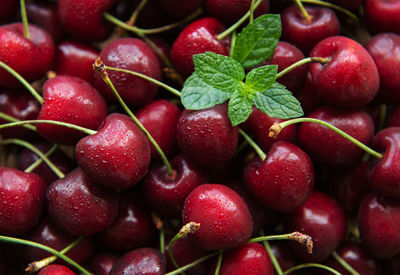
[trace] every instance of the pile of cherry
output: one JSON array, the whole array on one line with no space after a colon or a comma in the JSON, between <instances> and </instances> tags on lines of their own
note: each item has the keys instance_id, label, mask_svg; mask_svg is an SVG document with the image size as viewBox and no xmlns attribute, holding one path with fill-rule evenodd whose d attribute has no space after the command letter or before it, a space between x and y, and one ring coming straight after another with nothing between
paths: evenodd
<instances>
[{"instance_id":1,"label":"pile of cherry","mask_svg":"<svg viewBox=\"0 0 400 275\"><path fill-rule=\"evenodd\" d=\"M333 1L229 0L86 0L30 1L2 0L0 8L0 192L0 274L26 274L25 269L42 275L67 274L264 274L400 274L400 0L337 0ZM215 89L229 84L201 79L201 73L220 75L225 70L227 82L237 73L222 56L234 56L233 45L239 42L241 29L268 13L280 15L281 31L276 38L265 37L263 49L272 47L271 56L260 64L244 67L247 71L267 65L278 65L271 87L291 91L301 104L305 116L288 120L271 117L255 103L234 102L235 98ZM248 73L244 84L244 69L239 86L264 87L263 78L249 80L257 74ZM211 104L209 108L184 109L183 88L191 92L191 104ZM193 63L193 56L208 52L209 62L227 62L199 69L200 61ZM271 96L269 108L284 114L287 106ZM247 112L248 119L233 127L231 117ZM195 98L195 88L210 94Z\"/></svg>"}]
</instances>

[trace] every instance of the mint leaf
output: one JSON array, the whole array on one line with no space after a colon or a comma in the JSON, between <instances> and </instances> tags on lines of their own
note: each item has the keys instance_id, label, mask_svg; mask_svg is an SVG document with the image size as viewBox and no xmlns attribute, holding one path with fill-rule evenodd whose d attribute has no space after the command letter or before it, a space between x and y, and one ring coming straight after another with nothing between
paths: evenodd
<instances>
[{"instance_id":1,"label":"mint leaf","mask_svg":"<svg viewBox=\"0 0 400 275\"><path fill-rule=\"evenodd\" d=\"M235 126L247 120L252 111L252 103L251 96L250 94L246 94L239 91L236 91L232 96L229 102L228 107L228 115L230 119L233 126Z\"/></svg>"},{"instance_id":2,"label":"mint leaf","mask_svg":"<svg viewBox=\"0 0 400 275\"><path fill-rule=\"evenodd\" d=\"M300 104L298 100L282 85L278 83L274 83L270 88L262 92L257 92L252 99L253 103L257 109L259 109L263 112L268 114L270 117L274 117L282 119L288 119L302 116L304 114Z\"/></svg>"},{"instance_id":3,"label":"mint leaf","mask_svg":"<svg viewBox=\"0 0 400 275\"><path fill-rule=\"evenodd\" d=\"M231 58L227 56L219 55L211 52L207 52L203 54L198 54L193 56L193 60L195 67L195 73L204 80L203 81L217 89L227 92L233 93L243 85L242 80L244 79L245 73L243 68L240 63Z\"/></svg>"},{"instance_id":4,"label":"mint leaf","mask_svg":"<svg viewBox=\"0 0 400 275\"><path fill-rule=\"evenodd\" d=\"M237 36L232 53L232 58L241 63L243 67L248 68L257 65L271 57L273 53L281 35L281 22L280 15L268 14L259 17L245 27L241 33Z\"/></svg>"},{"instance_id":5,"label":"mint leaf","mask_svg":"<svg viewBox=\"0 0 400 275\"><path fill-rule=\"evenodd\" d=\"M256 68L249 72L246 76L245 86L257 92L261 92L268 89L275 82L277 73L278 67L277 65L268 65Z\"/></svg>"},{"instance_id":6,"label":"mint leaf","mask_svg":"<svg viewBox=\"0 0 400 275\"><path fill-rule=\"evenodd\" d=\"M181 96L181 101L183 105L186 109L198 110L212 107L219 104L223 103L229 99L233 94L219 90L208 84L200 77L195 73L194 73L185 81Z\"/></svg>"}]
</instances>

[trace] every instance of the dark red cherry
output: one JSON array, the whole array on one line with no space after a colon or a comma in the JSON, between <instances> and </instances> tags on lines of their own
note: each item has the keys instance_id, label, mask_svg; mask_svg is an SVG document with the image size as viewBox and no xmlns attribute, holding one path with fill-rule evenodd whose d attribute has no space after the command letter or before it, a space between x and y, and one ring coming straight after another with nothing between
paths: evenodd
<instances>
[{"instance_id":1,"label":"dark red cherry","mask_svg":"<svg viewBox=\"0 0 400 275\"><path fill-rule=\"evenodd\" d=\"M143 248L134 250L127 253L118 260L114 265L109 275L130 275L134 274L153 275L163 275L165 272L165 258L163 254L159 251L155 249L151 248Z\"/></svg>"},{"instance_id":2,"label":"dark red cherry","mask_svg":"<svg viewBox=\"0 0 400 275\"><path fill-rule=\"evenodd\" d=\"M105 102L101 95L87 82L76 77L59 75L46 81L43 86L43 105L37 118L38 119L62 121L95 130L100 126L107 114L107 107ZM49 124L39 124L36 126L38 131L43 137L56 143L67 144L74 144L86 135L79 131L61 126Z\"/></svg>"},{"instance_id":3,"label":"dark red cherry","mask_svg":"<svg viewBox=\"0 0 400 275\"><path fill-rule=\"evenodd\" d=\"M184 110L177 124L177 142L179 147L186 156L199 164L210 167L220 165L232 158L236 149L238 141L238 134L237 127L233 127L227 113L227 104L222 104L210 108L196 111L190 110Z\"/></svg>"},{"instance_id":4,"label":"dark red cherry","mask_svg":"<svg viewBox=\"0 0 400 275\"><path fill-rule=\"evenodd\" d=\"M150 164L150 147L148 139L139 127L135 124L131 118L125 115L115 113L108 116L96 134L81 139L76 146L76 159L81 168L97 183L106 186L114 188L127 188L136 184L146 174Z\"/></svg>"},{"instance_id":5,"label":"dark red cherry","mask_svg":"<svg viewBox=\"0 0 400 275\"><path fill-rule=\"evenodd\" d=\"M93 84L94 80L94 75L93 66L94 62L99 55L99 51L92 47L82 43L73 41L64 41L57 46L56 50L55 63L54 67L57 74L60 75L66 75L75 76L80 78L92 84Z\"/></svg>"},{"instance_id":6,"label":"dark red cherry","mask_svg":"<svg viewBox=\"0 0 400 275\"><path fill-rule=\"evenodd\" d=\"M367 0L364 7L365 16L366 22L368 26L372 31L377 33L382 32L394 32L400 34L400 16L399 18L400 10L400 1L396 0Z\"/></svg>"},{"instance_id":7,"label":"dark red cherry","mask_svg":"<svg viewBox=\"0 0 400 275\"><path fill-rule=\"evenodd\" d=\"M281 268L285 271L289 269L294 266L295 266L296 263L293 255L291 250L287 244L281 241L270 241L269 244L272 252L276 258Z\"/></svg>"},{"instance_id":8,"label":"dark red cherry","mask_svg":"<svg viewBox=\"0 0 400 275\"><path fill-rule=\"evenodd\" d=\"M308 70L307 74L306 81L304 86L300 92L296 93L296 97L299 101L300 102L305 115L309 114L319 107L322 103L321 97L319 95L315 84L312 79L311 73ZM279 139L279 134L278 137Z\"/></svg>"},{"instance_id":9,"label":"dark red cherry","mask_svg":"<svg viewBox=\"0 0 400 275\"><path fill-rule=\"evenodd\" d=\"M101 253L92 258L88 265L88 269L92 272L97 275L108 275L116 261L118 260L118 257L112 254L106 253Z\"/></svg>"},{"instance_id":10,"label":"dark red cherry","mask_svg":"<svg viewBox=\"0 0 400 275\"><path fill-rule=\"evenodd\" d=\"M7 235L17 235L28 232L38 221L42 211L46 189L46 184L38 175L31 173L27 173L12 168L4 167L0 167L0 194L2 202L0 206L0 234Z\"/></svg>"},{"instance_id":11,"label":"dark red cherry","mask_svg":"<svg viewBox=\"0 0 400 275\"><path fill-rule=\"evenodd\" d=\"M309 64L309 69L312 75L313 80L321 97L329 103L339 107L357 108L370 102L375 96L379 88L379 76L377 68L369 52L354 40L341 36L333 36L320 41L313 49L310 54L311 57L319 57L331 59L328 64L313 63Z\"/></svg>"},{"instance_id":12,"label":"dark red cherry","mask_svg":"<svg viewBox=\"0 0 400 275\"><path fill-rule=\"evenodd\" d=\"M213 250L229 248L240 246L248 241L251 235L253 227L253 223L251 215L243 199L235 192L231 189L223 185L217 184L202 184L193 190L188 196L185 201L182 213L182 224L193 222L200 223L200 229L189 236L195 241L196 245L205 250Z\"/></svg>"},{"instance_id":13,"label":"dark red cherry","mask_svg":"<svg viewBox=\"0 0 400 275\"><path fill-rule=\"evenodd\" d=\"M194 12L199 8L203 1L204 0L194 0L190 1L182 0L159 0L160 4L167 13L171 15L179 18L183 18L188 16Z\"/></svg>"},{"instance_id":14,"label":"dark red cherry","mask_svg":"<svg viewBox=\"0 0 400 275\"><path fill-rule=\"evenodd\" d=\"M216 19L210 17L206 17L195 21L188 25L179 35L172 46L171 53L171 61L175 69L181 74L186 77L192 74L194 70L193 58L191 57L195 54L198 54L206 52L212 52L223 55L229 55L228 39L224 39L220 42L215 36L221 33L225 30L224 25Z\"/></svg>"},{"instance_id":15,"label":"dark red cherry","mask_svg":"<svg viewBox=\"0 0 400 275\"><path fill-rule=\"evenodd\" d=\"M294 252L296 256L305 261L312 262L321 262L328 258L331 253L338 247L340 243L344 240L347 228L347 220L342 206L335 200L329 196L319 191L313 191L306 202L298 209L285 217L284 226L286 231L289 232L298 231L310 235L313 242L313 253L309 254L303 245L296 243L291 243Z\"/></svg>"},{"instance_id":16,"label":"dark red cherry","mask_svg":"<svg viewBox=\"0 0 400 275\"><path fill-rule=\"evenodd\" d=\"M44 30L34 25L29 25L30 40L24 37L23 23L16 23L14 24L4 25L0 27L0 43L3 45L7 45L7 47L0 47L0 60L12 68L28 81L32 81L42 77L47 70L49 70L53 62L55 49L54 48L54 43L50 35ZM21 87L20 82L10 74L3 69L0 69L0 86L11 88Z\"/></svg>"},{"instance_id":17,"label":"dark red cherry","mask_svg":"<svg viewBox=\"0 0 400 275\"><path fill-rule=\"evenodd\" d=\"M220 272L219 274L224 275L238 275L242 274L255 275L261 274L268 275L274 275L274 269L272 263L268 254L265 248L261 244L255 243L251 243L249 244L245 244L229 251L223 255Z\"/></svg>"},{"instance_id":18,"label":"dark red cherry","mask_svg":"<svg viewBox=\"0 0 400 275\"><path fill-rule=\"evenodd\" d=\"M193 162L189 160L183 155L177 155L171 162L172 167L174 170L172 175L169 175L165 166L156 166L151 169L144 179L143 184L143 188L148 204L159 214L169 217L180 217L183 205L183 204L188 194L196 187L201 184L206 183L207 178L203 171L198 168Z\"/></svg>"},{"instance_id":19,"label":"dark red cherry","mask_svg":"<svg viewBox=\"0 0 400 275\"><path fill-rule=\"evenodd\" d=\"M5 22L9 20L13 19L16 14L20 2L17 0L3 0L2 3L2 7L0 10L0 21Z\"/></svg>"},{"instance_id":20,"label":"dark red cherry","mask_svg":"<svg viewBox=\"0 0 400 275\"><path fill-rule=\"evenodd\" d=\"M68 268L64 266L55 264L52 264L48 266L39 271L40 272L36 275L75 275L75 273L71 270Z\"/></svg>"},{"instance_id":21,"label":"dark red cherry","mask_svg":"<svg viewBox=\"0 0 400 275\"><path fill-rule=\"evenodd\" d=\"M363 200L360 206L359 215L359 225L360 235L363 245L372 256L378 258L389 258L394 256L400 252L400 204L399 200L378 194L370 193Z\"/></svg>"},{"instance_id":22,"label":"dark red cherry","mask_svg":"<svg viewBox=\"0 0 400 275\"><path fill-rule=\"evenodd\" d=\"M282 16L282 39L295 45L299 48L306 54L310 52L310 51L317 43L325 38L339 34L340 25L338 19L333 11L329 8L314 6L316 7L308 6L304 6L309 15L309 19L305 19L301 11L298 6L294 4L283 11Z\"/></svg>"},{"instance_id":23,"label":"dark red cherry","mask_svg":"<svg viewBox=\"0 0 400 275\"><path fill-rule=\"evenodd\" d=\"M64 230L73 235L78 236L82 235L87 236L92 235L105 229L112 224L118 213L118 199L117 195L114 191L103 187L90 180L86 174L78 167L63 178L58 180L51 184L47 190L46 199L47 210L53 222Z\"/></svg>"},{"instance_id":24,"label":"dark red cherry","mask_svg":"<svg viewBox=\"0 0 400 275\"><path fill-rule=\"evenodd\" d=\"M276 211L283 212L290 212L295 210L306 201L312 190L314 182L314 173L313 166L310 159L307 154L295 145L284 141L279 141L272 146L265 160L263 161L256 159L248 164L245 168L243 177L246 185L250 192L264 205Z\"/></svg>"},{"instance_id":25,"label":"dark red cherry","mask_svg":"<svg viewBox=\"0 0 400 275\"><path fill-rule=\"evenodd\" d=\"M311 158L319 163L333 167L343 166L355 164L361 159L364 151L340 135L320 124L310 122L306 122L301 125L298 132L298 140L301 147L309 154ZM309 115L308 117L325 121L342 130L364 144L369 144L374 132L374 125L371 117L365 110L345 110L337 109L329 106L325 106L319 108Z\"/></svg>"}]
</instances>

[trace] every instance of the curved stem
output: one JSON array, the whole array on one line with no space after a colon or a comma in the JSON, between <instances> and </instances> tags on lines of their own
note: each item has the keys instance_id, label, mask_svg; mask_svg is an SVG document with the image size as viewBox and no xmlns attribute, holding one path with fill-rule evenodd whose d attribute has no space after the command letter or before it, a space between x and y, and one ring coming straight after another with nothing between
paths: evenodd
<instances>
[{"instance_id":1,"label":"curved stem","mask_svg":"<svg viewBox=\"0 0 400 275\"><path fill-rule=\"evenodd\" d=\"M145 6L147 4L148 0L142 0L136 8L132 14L130 18L127 23L128 25L132 26L134 25L139 14Z\"/></svg>"},{"instance_id":2,"label":"curved stem","mask_svg":"<svg viewBox=\"0 0 400 275\"><path fill-rule=\"evenodd\" d=\"M304 264L296 266L293 267L284 272L283 275L286 275L291 273L297 270L303 269L305 268L314 267L324 269L331 272L332 273L336 275L340 275L342 274L333 269L327 266L321 264L313 263L306 263L308 264Z\"/></svg>"},{"instance_id":3,"label":"curved stem","mask_svg":"<svg viewBox=\"0 0 400 275\"><path fill-rule=\"evenodd\" d=\"M260 147L246 134L243 130L239 128L238 130L239 134L241 134L244 138L256 152L262 161L264 161L266 157L266 155Z\"/></svg>"},{"instance_id":4,"label":"curved stem","mask_svg":"<svg viewBox=\"0 0 400 275\"><path fill-rule=\"evenodd\" d=\"M308 253L312 253L313 246L313 242L311 237L309 235L298 232L292 232L292 233L277 235L276 235L257 237L249 240L247 243L260 242L274 240L288 240L295 241L303 245L307 248Z\"/></svg>"},{"instance_id":5,"label":"curved stem","mask_svg":"<svg viewBox=\"0 0 400 275\"><path fill-rule=\"evenodd\" d=\"M1 118L7 121L12 122L19 122L20 120L6 114L2 112L0 112L0 118ZM22 126L33 131L37 131L35 126L27 124L23 125Z\"/></svg>"},{"instance_id":6,"label":"curved stem","mask_svg":"<svg viewBox=\"0 0 400 275\"><path fill-rule=\"evenodd\" d=\"M272 263L277 274L278 275L282 275L283 273L282 268L281 268L277 259L273 253L269 244L267 240L263 241L263 244L267 252ZM264 231L262 230L261 229L260 233L263 237L264 234Z\"/></svg>"},{"instance_id":7,"label":"curved stem","mask_svg":"<svg viewBox=\"0 0 400 275\"><path fill-rule=\"evenodd\" d=\"M62 126L80 131L89 135L91 135L96 133L98 132L87 128L64 122L49 120L26 120L24 121L20 121L3 124L0 125L0 130L6 128L18 126L22 126L28 124L41 124L39 123L58 125L58 126Z\"/></svg>"},{"instance_id":8,"label":"curved stem","mask_svg":"<svg viewBox=\"0 0 400 275\"><path fill-rule=\"evenodd\" d=\"M358 18L356 15L349 11L341 7L325 1L315 0L300 0L304 3L308 3L317 5L331 8L341 12L345 14L354 20L358 22L359 22ZM294 1L298 1L296 0L291 0Z\"/></svg>"},{"instance_id":9,"label":"curved stem","mask_svg":"<svg viewBox=\"0 0 400 275\"><path fill-rule=\"evenodd\" d=\"M6 64L4 62L0 61L0 66L16 78L32 95L40 104L43 104L43 99L39 93L23 78L20 74Z\"/></svg>"},{"instance_id":10,"label":"curved stem","mask_svg":"<svg viewBox=\"0 0 400 275\"><path fill-rule=\"evenodd\" d=\"M368 153L379 159L383 158L382 154L379 153L370 148L359 141L345 132L334 126L324 121L318 119L310 118L296 118L298 119L294 119L288 120L278 124L274 124L270 127L269 131L269 136L272 137L276 137L282 129L283 129L288 126L296 123L305 122L311 122L320 124L327 127L343 137L356 145Z\"/></svg>"},{"instance_id":11,"label":"curved stem","mask_svg":"<svg viewBox=\"0 0 400 275\"><path fill-rule=\"evenodd\" d=\"M246 14L242 16L239 20L223 32L217 35L216 38L219 40L221 40L229 35L234 31L240 26L250 17L251 11L249 10ZM255 9L260 5L263 0L257 0L257 1L254 5L254 9Z\"/></svg>"},{"instance_id":12,"label":"curved stem","mask_svg":"<svg viewBox=\"0 0 400 275\"><path fill-rule=\"evenodd\" d=\"M76 268L81 272L86 275L92 275L92 273L91 273L81 266L76 262L68 257L64 255L52 248L41 244L26 240L12 237L4 236L0 235L0 241L3 242L17 244L25 245L30 246L44 250L56 256L70 264Z\"/></svg>"},{"instance_id":13,"label":"curved stem","mask_svg":"<svg viewBox=\"0 0 400 275\"><path fill-rule=\"evenodd\" d=\"M223 256L223 251L220 251L219 256L218 254L217 262L215 270L214 275L219 275L220 270Z\"/></svg>"},{"instance_id":14,"label":"curved stem","mask_svg":"<svg viewBox=\"0 0 400 275\"><path fill-rule=\"evenodd\" d=\"M333 253L332 251L332 256L338 261L340 265L346 269L350 274L355 275L360 275L360 273L358 272L350 265L341 257L338 255L336 251L334 251Z\"/></svg>"},{"instance_id":15,"label":"curved stem","mask_svg":"<svg viewBox=\"0 0 400 275\"><path fill-rule=\"evenodd\" d=\"M305 64L309 63L318 62L322 64L326 64L330 62L330 59L326 58L316 57L307 57L309 58L305 58L294 63L280 72L276 75L276 79L277 79L283 76L293 70Z\"/></svg>"},{"instance_id":16,"label":"curved stem","mask_svg":"<svg viewBox=\"0 0 400 275\"><path fill-rule=\"evenodd\" d=\"M299 8L300 9L303 16L306 21L307 22L311 22L311 18L310 16L304 7L301 1L302 0L295 0Z\"/></svg>"},{"instance_id":17,"label":"curved stem","mask_svg":"<svg viewBox=\"0 0 400 275\"><path fill-rule=\"evenodd\" d=\"M20 0L20 2L21 16L24 28L24 34L25 38L30 39L30 35L28 25L28 21L27 17L25 4L25 0Z\"/></svg>"},{"instance_id":18,"label":"curved stem","mask_svg":"<svg viewBox=\"0 0 400 275\"><path fill-rule=\"evenodd\" d=\"M30 173L35 169L41 164L43 163L43 159L41 158L40 158L37 160L24 170L24 172L29 173ZM58 144L54 144L46 154L44 154L47 158L53 153L55 152L58 147Z\"/></svg>"},{"instance_id":19,"label":"curved stem","mask_svg":"<svg viewBox=\"0 0 400 275\"><path fill-rule=\"evenodd\" d=\"M179 274L209 259L219 254L220 252L221 251L216 251L195 261L177 269L173 271L164 274L167 275L174 275Z\"/></svg>"},{"instance_id":20,"label":"curved stem","mask_svg":"<svg viewBox=\"0 0 400 275\"><path fill-rule=\"evenodd\" d=\"M63 178L65 176L49 159L38 149L35 146L28 142L23 140L17 139L6 139L0 141L0 145L3 145L14 144L22 146L30 150L34 153L38 155L49 167L59 178Z\"/></svg>"}]
</instances>

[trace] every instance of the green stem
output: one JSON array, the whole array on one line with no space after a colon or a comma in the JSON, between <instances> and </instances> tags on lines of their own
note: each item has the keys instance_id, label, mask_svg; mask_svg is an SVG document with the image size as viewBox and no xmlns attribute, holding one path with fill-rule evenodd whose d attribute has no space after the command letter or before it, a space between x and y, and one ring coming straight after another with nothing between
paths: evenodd
<instances>
[{"instance_id":1,"label":"green stem","mask_svg":"<svg viewBox=\"0 0 400 275\"><path fill-rule=\"evenodd\" d=\"M39 124L39 123L56 125L61 126L62 126L80 131L89 135L92 135L98 132L87 128L64 122L49 120L26 120L24 121L20 121L3 124L0 125L0 130L6 128L18 126L22 126L28 124Z\"/></svg>"},{"instance_id":2,"label":"green stem","mask_svg":"<svg viewBox=\"0 0 400 275\"><path fill-rule=\"evenodd\" d=\"M242 16L239 20L223 32L217 35L216 38L219 40L221 40L229 35L245 22L245 21L249 19L251 13L250 9L246 14ZM263 0L257 0L257 1L254 5L254 9L255 9L260 5Z\"/></svg>"},{"instance_id":3,"label":"green stem","mask_svg":"<svg viewBox=\"0 0 400 275\"><path fill-rule=\"evenodd\" d=\"M215 275L219 275L220 270L223 256L223 251L220 251L219 255L218 255L216 267L214 274Z\"/></svg>"},{"instance_id":4,"label":"green stem","mask_svg":"<svg viewBox=\"0 0 400 275\"><path fill-rule=\"evenodd\" d=\"M356 139L345 132L327 122L318 119L310 118L296 118L298 119L293 119L285 121L281 123L272 125L270 129L270 137L273 137L277 135L283 129L288 126L296 123L307 122L311 122L320 124L327 127L343 137L356 145L368 153L379 159L383 158L382 154L379 153L373 150Z\"/></svg>"},{"instance_id":5,"label":"green stem","mask_svg":"<svg viewBox=\"0 0 400 275\"><path fill-rule=\"evenodd\" d=\"M92 273L91 273L81 266L78 263L66 256L54 249L50 247L41 244L26 240L12 237L4 236L0 235L0 241L8 243L25 245L41 249L46 251L56 256L65 261L71 265L76 268L81 272L86 275L92 275Z\"/></svg>"},{"instance_id":6,"label":"green stem","mask_svg":"<svg viewBox=\"0 0 400 275\"><path fill-rule=\"evenodd\" d=\"M24 172L29 173L30 173L35 169L41 164L43 163L43 159L41 158L40 158L37 160L24 170ZM58 147L58 144L54 144L46 154L44 154L47 158L53 153L55 152Z\"/></svg>"},{"instance_id":7,"label":"green stem","mask_svg":"<svg viewBox=\"0 0 400 275\"><path fill-rule=\"evenodd\" d=\"M177 269L173 271L167 273L164 275L174 275L179 274L201 263L221 253L219 252L221 251L216 251L193 262Z\"/></svg>"},{"instance_id":8,"label":"green stem","mask_svg":"<svg viewBox=\"0 0 400 275\"><path fill-rule=\"evenodd\" d=\"M286 275L291 273L297 270L303 269L305 268L314 267L324 269L331 272L332 273L336 275L340 275L342 274L333 269L327 266L321 264L313 263L306 263L308 264L304 264L296 266L293 267L284 272L283 275Z\"/></svg>"},{"instance_id":9,"label":"green stem","mask_svg":"<svg viewBox=\"0 0 400 275\"><path fill-rule=\"evenodd\" d=\"M159 229L160 233L160 250L163 255L165 252L165 234L164 229L163 227Z\"/></svg>"},{"instance_id":10,"label":"green stem","mask_svg":"<svg viewBox=\"0 0 400 275\"><path fill-rule=\"evenodd\" d=\"M300 0L304 3L314 4L317 5L331 8L341 12L345 14L354 20L358 22L359 21L357 16L351 12L341 7L325 1L315 0ZM296 0L290 0L293 1L298 1Z\"/></svg>"},{"instance_id":11,"label":"green stem","mask_svg":"<svg viewBox=\"0 0 400 275\"><path fill-rule=\"evenodd\" d=\"M143 74L136 72L124 69L107 66L103 67L107 70L115 71L130 74L139 77L146 80L163 88L169 91L175 95L179 97L181 97L181 93L178 90L163 83L162 82Z\"/></svg>"},{"instance_id":12,"label":"green stem","mask_svg":"<svg viewBox=\"0 0 400 275\"><path fill-rule=\"evenodd\" d=\"M142 0L139 4L135 10L132 14L130 18L127 23L128 25L132 26L134 25L139 14L145 6L147 4L148 0Z\"/></svg>"},{"instance_id":13,"label":"green stem","mask_svg":"<svg viewBox=\"0 0 400 275\"><path fill-rule=\"evenodd\" d=\"M12 122L19 122L20 120L6 114L2 112L0 112L0 118L1 118L7 121ZM28 129L33 131L37 131L35 126L27 124L26 124L22 126Z\"/></svg>"},{"instance_id":14,"label":"green stem","mask_svg":"<svg viewBox=\"0 0 400 275\"><path fill-rule=\"evenodd\" d=\"M25 38L30 39L30 35L28 25L28 21L27 17L25 4L25 0L20 0L21 17L22 19L24 30L24 34Z\"/></svg>"},{"instance_id":15,"label":"green stem","mask_svg":"<svg viewBox=\"0 0 400 275\"><path fill-rule=\"evenodd\" d=\"M30 150L39 156L59 178L63 178L65 176L49 159L38 149L35 146L28 142L23 140L17 139L6 139L0 141L0 145L16 144L24 147Z\"/></svg>"},{"instance_id":16,"label":"green stem","mask_svg":"<svg viewBox=\"0 0 400 275\"><path fill-rule=\"evenodd\" d=\"M255 7L254 9L255 0L253 0L251 1L250 10L250 14L249 23L253 22L254 18L254 11Z\"/></svg>"},{"instance_id":17,"label":"green stem","mask_svg":"<svg viewBox=\"0 0 400 275\"><path fill-rule=\"evenodd\" d=\"M346 269L350 274L355 275L360 275L360 273L358 272L350 265L341 257L338 255L336 251L335 250L332 254L333 257L338 261L340 265Z\"/></svg>"},{"instance_id":18,"label":"green stem","mask_svg":"<svg viewBox=\"0 0 400 275\"><path fill-rule=\"evenodd\" d=\"M387 105L383 103L379 106L379 120L378 131L382 130L384 127L386 118L387 110Z\"/></svg>"},{"instance_id":19,"label":"green stem","mask_svg":"<svg viewBox=\"0 0 400 275\"><path fill-rule=\"evenodd\" d=\"M266 155L260 147L246 134L243 130L239 128L238 130L239 132L249 144L256 152L262 161L264 161L266 157Z\"/></svg>"},{"instance_id":20,"label":"green stem","mask_svg":"<svg viewBox=\"0 0 400 275\"><path fill-rule=\"evenodd\" d=\"M291 233L287 234L275 235L265 236L257 237L250 239L247 243L261 242L265 241L278 240L291 240L292 238L293 233Z\"/></svg>"},{"instance_id":21,"label":"green stem","mask_svg":"<svg viewBox=\"0 0 400 275\"><path fill-rule=\"evenodd\" d=\"M172 249L173 244L179 239L182 237L179 233L172 238L168 245L168 254L170 258L170 259L173 264L175 268L180 269L180 267L176 261L173 254ZM183 272L182 270L182 274L186 274Z\"/></svg>"},{"instance_id":22,"label":"green stem","mask_svg":"<svg viewBox=\"0 0 400 275\"><path fill-rule=\"evenodd\" d=\"M311 17L310 16L304 7L301 1L302 0L295 0L299 8L300 9L303 16L306 21L309 22L311 21Z\"/></svg>"},{"instance_id":23,"label":"green stem","mask_svg":"<svg viewBox=\"0 0 400 275\"><path fill-rule=\"evenodd\" d=\"M229 56L232 57L234 47L236 42L237 35L238 34L234 31L231 36L230 52Z\"/></svg>"},{"instance_id":24,"label":"green stem","mask_svg":"<svg viewBox=\"0 0 400 275\"><path fill-rule=\"evenodd\" d=\"M277 79L283 76L293 70L305 64L309 63L318 62L322 64L326 64L330 62L330 59L326 58L316 57L307 57L309 58L305 58L294 63L280 72L276 75L276 79Z\"/></svg>"},{"instance_id":25,"label":"green stem","mask_svg":"<svg viewBox=\"0 0 400 275\"><path fill-rule=\"evenodd\" d=\"M40 104L43 104L43 99L39 93L23 78L20 74L6 64L4 62L0 61L0 66L16 78L32 95Z\"/></svg>"},{"instance_id":26,"label":"green stem","mask_svg":"<svg viewBox=\"0 0 400 275\"><path fill-rule=\"evenodd\" d=\"M279 263L272 251L270 246L268 242L269 241L263 241L263 244L266 250L273 265L276 271L277 275L282 275L283 273L282 268L281 268ZM264 235L264 233L262 229L260 232L261 235Z\"/></svg>"}]
</instances>

